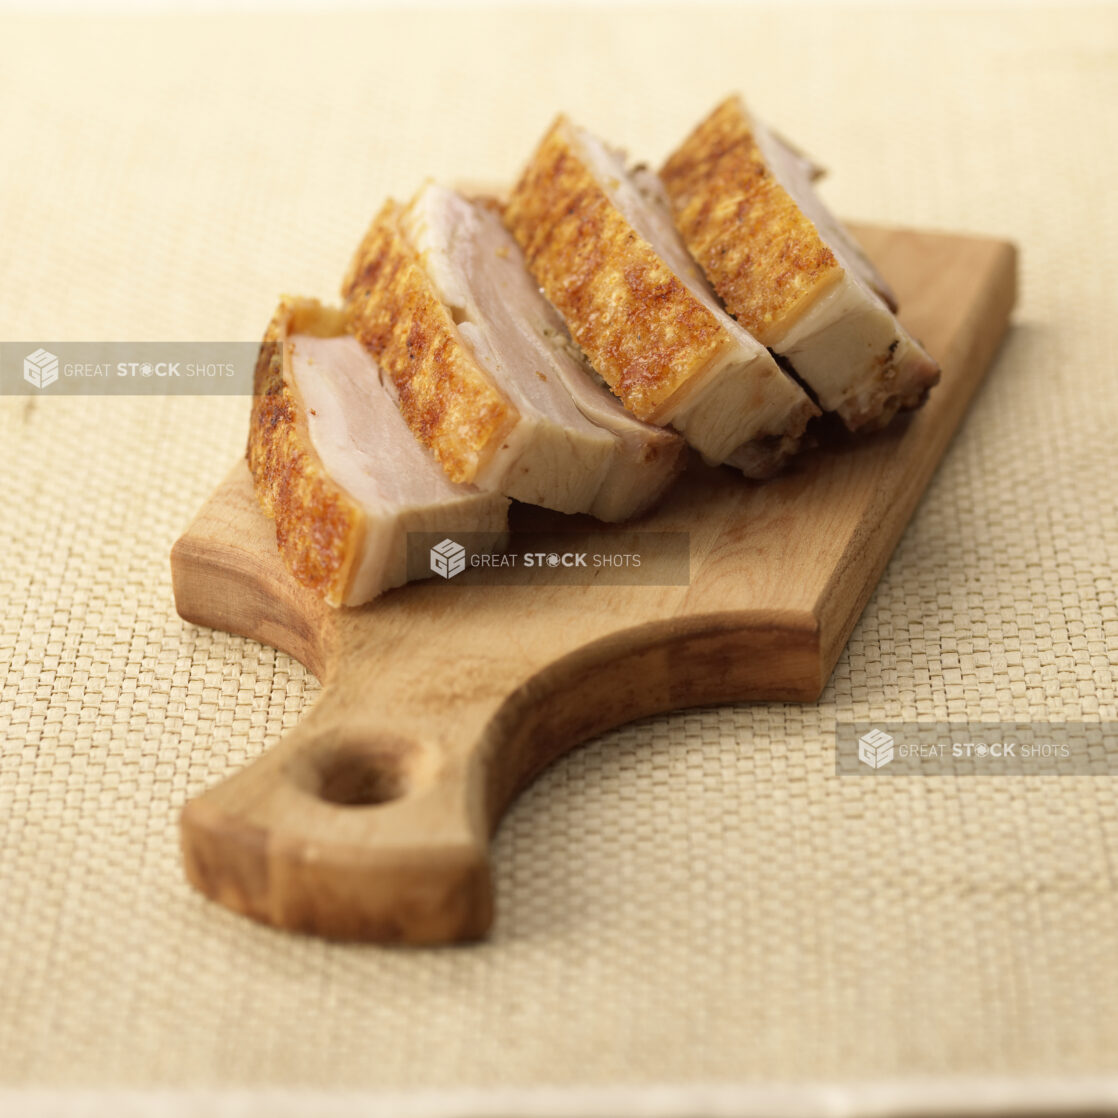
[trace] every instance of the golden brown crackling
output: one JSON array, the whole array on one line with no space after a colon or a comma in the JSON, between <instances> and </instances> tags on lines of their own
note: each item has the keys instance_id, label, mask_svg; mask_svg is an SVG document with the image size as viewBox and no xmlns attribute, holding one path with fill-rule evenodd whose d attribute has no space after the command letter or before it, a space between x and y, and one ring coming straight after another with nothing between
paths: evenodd
<instances>
[{"instance_id":1,"label":"golden brown crackling","mask_svg":"<svg viewBox=\"0 0 1118 1118\"><path fill-rule=\"evenodd\" d=\"M460 336L450 312L439 297L419 259L401 231L399 206L390 199L374 220L354 258L343 285L350 331L372 352L395 386L402 414L415 436L433 452L452 481L470 483L520 418L514 405L483 371Z\"/></svg>"},{"instance_id":2,"label":"golden brown crackling","mask_svg":"<svg viewBox=\"0 0 1118 1118\"><path fill-rule=\"evenodd\" d=\"M300 402L284 376L285 351L290 333L304 332L328 335L343 332L343 319L312 300L284 299L277 309L262 340L256 365L247 457L258 500L267 515L275 520L277 544L283 563L299 583L337 605L343 600L354 562L361 545L364 528L364 513L351 497L329 477L312 445Z\"/></svg>"},{"instance_id":3,"label":"golden brown crackling","mask_svg":"<svg viewBox=\"0 0 1118 1118\"><path fill-rule=\"evenodd\" d=\"M689 292L648 243L636 233L608 197L571 143L569 122L561 115L545 136L512 193L504 211L506 223L522 247L530 270L599 374L637 417L656 422L675 393L697 372L705 368L731 339L715 315Z\"/></svg>"},{"instance_id":4,"label":"golden brown crackling","mask_svg":"<svg viewBox=\"0 0 1118 1118\"><path fill-rule=\"evenodd\" d=\"M667 160L660 174L671 202L676 223L688 247L730 312L760 341L767 344L789 318L800 313L843 274L841 266L812 223L769 171L757 144L744 104L736 94L719 105Z\"/></svg>"}]
</instances>

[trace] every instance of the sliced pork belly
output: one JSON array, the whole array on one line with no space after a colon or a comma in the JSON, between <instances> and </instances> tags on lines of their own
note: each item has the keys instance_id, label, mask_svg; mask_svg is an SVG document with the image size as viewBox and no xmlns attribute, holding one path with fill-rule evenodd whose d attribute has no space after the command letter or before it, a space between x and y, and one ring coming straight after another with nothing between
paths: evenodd
<instances>
[{"instance_id":1,"label":"sliced pork belly","mask_svg":"<svg viewBox=\"0 0 1118 1118\"><path fill-rule=\"evenodd\" d=\"M263 341L257 365L247 456L259 503L276 524L277 545L284 564L298 581L335 605L358 605L407 580L407 532L501 532L507 528L508 499L498 494L451 482L437 462L412 436L369 353L345 329L345 315L310 300L284 300L278 308Z\"/></svg>"},{"instance_id":2,"label":"sliced pork belly","mask_svg":"<svg viewBox=\"0 0 1118 1118\"><path fill-rule=\"evenodd\" d=\"M517 247L496 214L450 190L429 183L404 210L390 206L381 212L356 257L345 287L354 333L377 355L396 388L402 412L415 435L436 454L451 477L498 490L517 499L567 513L588 512L607 520L624 519L643 509L660 495L681 464L681 443L658 430L628 419L594 380L565 335L562 324L529 277Z\"/></svg>"},{"instance_id":3,"label":"sliced pork belly","mask_svg":"<svg viewBox=\"0 0 1118 1118\"><path fill-rule=\"evenodd\" d=\"M652 176L639 187L627 171L623 156L561 116L543 139L505 208L505 221L520 244L532 273L601 377L634 415L648 422L675 427L712 464L734 459L751 477L770 474L798 447L806 423L818 410L797 383L776 365L770 354L724 311L676 232L665 200L647 192L661 189Z\"/></svg>"},{"instance_id":4,"label":"sliced pork belly","mask_svg":"<svg viewBox=\"0 0 1118 1118\"><path fill-rule=\"evenodd\" d=\"M719 106L664 164L661 174L680 233L728 309L760 341L788 360L797 375L810 387L825 410L837 413L851 430L872 429L885 425L900 410L918 406L939 377L938 366L895 318L896 303L883 280L843 227L827 210L814 191L809 164L747 111L740 97L733 96Z\"/></svg>"}]
</instances>

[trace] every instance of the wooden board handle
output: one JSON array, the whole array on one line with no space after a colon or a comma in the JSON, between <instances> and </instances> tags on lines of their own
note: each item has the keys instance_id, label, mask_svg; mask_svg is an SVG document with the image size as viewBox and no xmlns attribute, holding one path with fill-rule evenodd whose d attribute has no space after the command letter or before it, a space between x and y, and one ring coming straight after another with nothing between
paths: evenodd
<instances>
[{"instance_id":1,"label":"wooden board handle","mask_svg":"<svg viewBox=\"0 0 1118 1118\"><path fill-rule=\"evenodd\" d=\"M634 627L579 646L539 668L515 649L501 649L498 633L478 633L479 646L489 646L488 686L468 686L446 663L442 674L428 679L423 662L409 656L383 662L380 645L350 637L319 702L303 722L251 766L184 806L181 833L187 877L201 892L235 910L276 926L340 938L428 943L477 938L486 932L494 914L487 841L520 790L558 756L610 726L667 709L766 695L799 699L818 694L817 635L813 622L751 625L748 618L705 616Z\"/></svg>"},{"instance_id":2,"label":"wooden board handle","mask_svg":"<svg viewBox=\"0 0 1118 1118\"><path fill-rule=\"evenodd\" d=\"M181 832L187 877L203 892L239 912L280 927L344 938L426 943L479 938L492 922L493 902L480 774L466 754L449 754L369 720L354 719L346 704L328 690L309 716L276 746L238 774L184 807Z\"/></svg>"}]
</instances>

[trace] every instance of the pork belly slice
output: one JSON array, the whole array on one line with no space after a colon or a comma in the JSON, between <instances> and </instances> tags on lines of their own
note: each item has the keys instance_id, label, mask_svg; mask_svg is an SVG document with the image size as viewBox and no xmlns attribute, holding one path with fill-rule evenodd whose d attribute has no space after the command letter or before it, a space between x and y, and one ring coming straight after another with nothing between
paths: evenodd
<instances>
[{"instance_id":1,"label":"pork belly slice","mask_svg":"<svg viewBox=\"0 0 1118 1118\"><path fill-rule=\"evenodd\" d=\"M434 458L415 440L385 386L373 357L345 329L345 315L311 300L284 299L277 310L263 339L257 364L247 457L259 503L276 524L277 548L286 567L299 582L335 605L355 606L407 581L407 533L412 532L505 532L509 501L502 495L451 482Z\"/></svg>"},{"instance_id":2,"label":"pork belly slice","mask_svg":"<svg viewBox=\"0 0 1118 1118\"><path fill-rule=\"evenodd\" d=\"M888 423L898 410L918 407L939 377L939 367L895 318L896 301L872 265L814 192L809 165L747 110L741 98L734 95L715 109L669 158L660 172L680 233L728 309L758 340L788 360L797 375L810 387L825 410L837 413L851 430L875 429Z\"/></svg>"},{"instance_id":3,"label":"pork belly slice","mask_svg":"<svg viewBox=\"0 0 1118 1118\"><path fill-rule=\"evenodd\" d=\"M565 513L589 512L604 519L624 519L658 498L679 466L680 446L657 431L624 424L594 397L602 392L573 353L557 319L529 277L515 244L496 215L447 189L429 183L405 209L391 203L379 213L356 256L344 286L353 333L377 356L395 388L402 413L415 436L434 453L450 477Z\"/></svg>"},{"instance_id":4,"label":"pork belly slice","mask_svg":"<svg viewBox=\"0 0 1118 1118\"><path fill-rule=\"evenodd\" d=\"M504 219L524 251L528 266L597 372L632 413L644 421L673 427L712 464L734 459L754 477L770 474L797 448L808 420L819 411L801 387L776 364L769 353L724 311L680 239L654 176L638 188L621 155L561 115L542 141L506 205Z\"/></svg>"}]
</instances>

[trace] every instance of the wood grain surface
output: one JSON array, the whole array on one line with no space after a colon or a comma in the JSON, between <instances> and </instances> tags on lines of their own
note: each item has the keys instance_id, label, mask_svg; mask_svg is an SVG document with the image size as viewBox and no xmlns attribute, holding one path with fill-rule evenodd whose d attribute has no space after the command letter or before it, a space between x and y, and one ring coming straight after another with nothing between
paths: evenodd
<instances>
[{"instance_id":1,"label":"wood grain surface","mask_svg":"<svg viewBox=\"0 0 1118 1118\"><path fill-rule=\"evenodd\" d=\"M688 706L749 700L815 701L1006 331L1017 288L1014 246L985 238L856 226L855 234L898 293L902 319L943 366L943 379L923 409L874 437L838 438L803 456L786 475L758 485L731 471L693 466L641 529L690 533L689 585L480 585L413 583L357 610L333 610L294 583L277 558L273 527L256 505L246 465L239 463L172 549L176 607L185 620L243 635L292 653L323 681L322 698L291 733L244 770L186 805L180 822L186 876L204 894L237 911L279 927L351 939L437 943L482 937L495 915L488 852L490 837L516 793L557 756L612 726L650 714ZM568 518L522 509L525 524L557 530Z\"/></svg>"}]
</instances>

